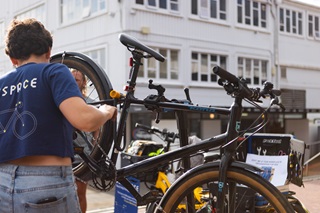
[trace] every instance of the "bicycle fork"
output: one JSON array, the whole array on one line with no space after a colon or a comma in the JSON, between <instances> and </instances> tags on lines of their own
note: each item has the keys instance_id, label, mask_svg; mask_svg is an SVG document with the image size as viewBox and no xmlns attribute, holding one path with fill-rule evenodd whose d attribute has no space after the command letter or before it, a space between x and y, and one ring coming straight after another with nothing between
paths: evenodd
<instances>
[{"instance_id":1,"label":"bicycle fork","mask_svg":"<svg viewBox=\"0 0 320 213\"><path fill-rule=\"evenodd\" d=\"M221 161L219 167L219 174L218 189L217 198L216 209L215 213L220 213L225 212L225 199L227 192L227 188L228 188L229 191L228 196L228 205L229 212L234 212L235 208L236 187L236 185L234 182L230 182L229 181L228 186L226 185L227 173L229 165L231 164L233 155L229 153L226 153L226 154L222 156Z\"/></svg>"}]
</instances>

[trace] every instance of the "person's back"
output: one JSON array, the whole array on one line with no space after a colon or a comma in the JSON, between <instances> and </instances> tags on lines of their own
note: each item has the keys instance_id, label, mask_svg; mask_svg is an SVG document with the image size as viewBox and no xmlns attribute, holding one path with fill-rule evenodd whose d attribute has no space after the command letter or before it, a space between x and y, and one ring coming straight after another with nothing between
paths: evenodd
<instances>
[{"instance_id":1,"label":"person's back","mask_svg":"<svg viewBox=\"0 0 320 213\"><path fill-rule=\"evenodd\" d=\"M58 64L44 64L29 63L18 67L16 70L1 78L0 79L0 89L2 87L0 111L1 112L0 123L4 127L0 139L0 161L5 162L28 156L50 155L73 158L72 138L70 133L73 129L72 125L69 123L60 111L58 107L62 100L77 95L81 97L81 93L71 92L77 90L76 85L72 82L72 78L67 78L65 74L67 68ZM58 164L61 161L51 162ZM28 164L25 160L22 164Z\"/></svg>"},{"instance_id":2,"label":"person's back","mask_svg":"<svg viewBox=\"0 0 320 213\"><path fill-rule=\"evenodd\" d=\"M109 119L115 119L116 111L114 107L103 105L98 109L86 104L69 70L64 64L49 64L52 44L52 38L50 34L41 23L33 19L27 19L22 21L14 20L9 27L6 39L6 54L10 57L12 64L17 68L0 78L0 174L0 213L13 212L60 212L81 212L77 198L71 164L73 156L72 135L74 127L86 131L91 131L96 129Z\"/></svg>"}]
</instances>

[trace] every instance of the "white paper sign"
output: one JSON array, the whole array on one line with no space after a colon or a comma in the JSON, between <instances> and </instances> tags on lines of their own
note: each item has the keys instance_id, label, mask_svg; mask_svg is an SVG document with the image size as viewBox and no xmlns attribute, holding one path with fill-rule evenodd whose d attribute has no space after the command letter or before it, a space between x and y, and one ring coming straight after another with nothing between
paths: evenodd
<instances>
[{"instance_id":1,"label":"white paper sign","mask_svg":"<svg viewBox=\"0 0 320 213\"><path fill-rule=\"evenodd\" d=\"M288 173L288 155L278 156L259 155L247 153L246 163L253 165L260 168L264 170L262 174L263 177L268 180L275 186L281 186L285 185Z\"/></svg>"}]
</instances>

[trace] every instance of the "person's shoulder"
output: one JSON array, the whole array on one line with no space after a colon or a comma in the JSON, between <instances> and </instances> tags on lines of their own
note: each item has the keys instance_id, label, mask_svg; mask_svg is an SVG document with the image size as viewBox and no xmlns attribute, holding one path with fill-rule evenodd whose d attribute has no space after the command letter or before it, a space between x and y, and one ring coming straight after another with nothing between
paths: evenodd
<instances>
[{"instance_id":1,"label":"person's shoulder","mask_svg":"<svg viewBox=\"0 0 320 213\"><path fill-rule=\"evenodd\" d=\"M65 74L70 73L70 72L69 68L65 65L60 63L46 63L42 64L43 68L42 68L44 72L46 72L52 74L58 74L60 73Z\"/></svg>"},{"instance_id":2,"label":"person's shoulder","mask_svg":"<svg viewBox=\"0 0 320 213\"><path fill-rule=\"evenodd\" d=\"M46 67L53 69L67 69L69 68L65 65L60 63L44 63L43 65Z\"/></svg>"},{"instance_id":3,"label":"person's shoulder","mask_svg":"<svg viewBox=\"0 0 320 213\"><path fill-rule=\"evenodd\" d=\"M69 68L65 65L60 63L30 63L28 67L24 67L24 69L33 70L41 70L46 71L61 70L65 70Z\"/></svg>"},{"instance_id":4,"label":"person's shoulder","mask_svg":"<svg viewBox=\"0 0 320 213\"><path fill-rule=\"evenodd\" d=\"M13 75L16 75L14 74L18 71L15 69L13 70L11 70L6 73L5 73L1 75L0 74L0 79L8 78L9 77Z\"/></svg>"}]
</instances>

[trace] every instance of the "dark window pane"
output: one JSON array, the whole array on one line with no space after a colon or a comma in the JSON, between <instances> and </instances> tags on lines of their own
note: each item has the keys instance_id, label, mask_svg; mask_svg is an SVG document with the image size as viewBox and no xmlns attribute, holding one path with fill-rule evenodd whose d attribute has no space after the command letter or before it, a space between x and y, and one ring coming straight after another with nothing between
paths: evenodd
<instances>
[{"instance_id":1,"label":"dark window pane","mask_svg":"<svg viewBox=\"0 0 320 213\"><path fill-rule=\"evenodd\" d=\"M198 59L198 54L196 53L192 53L192 59Z\"/></svg>"},{"instance_id":2,"label":"dark window pane","mask_svg":"<svg viewBox=\"0 0 320 213\"><path fill-rule=\"evenodd\" d=\"M191 13L195 15L199 14L197 13L198 9L197 10L198 6L197 8L198 4L197 6L197 0L192 0L191 3Z\"/></svg>"},{"instance_id":3,"label":"dark window pane","mask_svg":"<svg viewBox=\"0 0 320 213\"><path fill-rule=\"evenodd\" d=\"M286 31L288 32L292 31L290 29L290 11L288 10L286 10Z\"/></svg>"},{"instance_id":4,"label":"dark window pane","mask_svg":"<svg viewBox=\"0 0 320 213\"><path fill-rule=\"evenodd\" d=\"M242 23L243 21L242 13L242 9L239 5L238 7L238 12L237 10L238 15L237 13L238 17L238 23Z\"/></svg>"},{"instance_id":5,"label":"dark window pane","mask_svg":"<svg viewBox=\"0 0 320 213\"><path fill-rule=\"evenodd\" d=\"M213 61L217 61L217 55L210 55L210 60Z\"/></svg>"},{"instance_id":6,"label":"dark window pane","mask_svg":"<svg viewBox=\"0 0 320 213\"><path fill-rule=\"evenodd\" d=\"M210 17L213 18L217 18L217 4L216 0L211 0L210 3Z\"/></svg>"},{"instance_id":7,"label":"dark window pane","mask_svg":"<svg viewBox=\"0 0 320 213\"><path fill-rule=\"evenodd\" d=\"M208 81L208 76L206 75L201 75L201 81Z\"/></svg>"},{"instance_id":8,"label":"dark window pane","mask_svg":"<svg viewBox=\"0 0 320 213\"><path fill-rule=\"evenodd\" d=\"M193 81L197 81L198 79L198 73L192 73L192 77L191 77Z\"/></svg>"},{"instance_id":9,"label":"dark window pane","mask_svg":"<svg viewBox=\"0 0 320 213\"><path fill-rule=\"evenodd\" d=\"M253 17L254 15L253 20L253 24L254 26L258 26L259 24L258 10L257 12L256 9L253 13Z\"/></svg>"},{"instance_id":10,"label":"dark window pane","mask_svg":"<svg viewBox=\"0 0 320 213\"><path fill-rule=\"evenodd\" d=\"M226 11L226 0L220 0L220 10L222 11Z\"/></svg>"},{"instance_id":11,"label":"dark window pane","mask_svg":"<svg viewBox=\"0 0 320 213\"><path fill-rule=\"evenodd\" d=\"M166 9L167 7L167 0L159 0L159 7L163 9Z\"/></svg>"},{"instance_id":12,"label":"dark window pane","mask_svg":"<svg viewBox=\"0 0 320 213\"><path fill-rule=\"evenodd\" d=\"M245 2L245 14L246 16L250 16L250 12L251 10L250 6L250 2L251 1L247 0Z\"/></svg>"},{"instance_id":13,"label":"dark window pane","mask_svg":"<svg viewBox=\"0 0 320 213\"><path fill-rule=\"evenodd\" d=\"M148 0L148 4L151 6L156 6L156 0Z\"/></svg>"},{"instance_id":14,"label":"dark window pane","mask_svg":"<svg viewBox=\"0 0 320 213\"><path fill-rule=\"evenodd\" d=\"M216 82L217 80L217 75L213 74L211 74L211 82Z\"/></svg>"}]
</instances>

